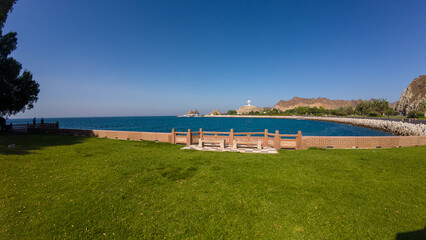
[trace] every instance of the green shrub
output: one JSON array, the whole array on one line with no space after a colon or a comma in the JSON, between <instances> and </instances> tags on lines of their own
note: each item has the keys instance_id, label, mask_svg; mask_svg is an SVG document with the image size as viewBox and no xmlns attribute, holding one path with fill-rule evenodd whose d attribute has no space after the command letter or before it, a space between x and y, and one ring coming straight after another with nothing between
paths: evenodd
<instances>
[{"instance_id":1,"label":"green shrub","mask_svg":"<svg viewBox=\"0 0 426 240\"><path fill-rule=\"evenodd\" d=\"M325 148L313 147L309 147L308 150L327 150Z\"/></svg>"},{"instance_id":2,"label":"green shrub","mask_svg":"<svg viewBox=\"0 0 426 240\"><path fill-rule=\"evenodd\" d=\"M386 111L386 115L390 116L394 116L398 114L396 112L393 108L389 107Z\"/></svg>"},{"instance_id":3,"label":"green shrub","mask_svg":"<svg viewBox=\"0 0 426 240\"><path fill-rule=\"evenodd\" d=\"M369 117L376 117L380 115L381 114L375 111L370 111L368 114Z\"/></svg>"},{"instance_id":4,"label":"green shrub","mask_svg":"<svg viewBox=\"0 0 426 240\"><path fill-rule=\"evenodd\" d=\"M425 116L423 112L412 110L412 112L411 110L407 116L409 118L418 118L423 117Z\"/></svg>"}]
</instances>

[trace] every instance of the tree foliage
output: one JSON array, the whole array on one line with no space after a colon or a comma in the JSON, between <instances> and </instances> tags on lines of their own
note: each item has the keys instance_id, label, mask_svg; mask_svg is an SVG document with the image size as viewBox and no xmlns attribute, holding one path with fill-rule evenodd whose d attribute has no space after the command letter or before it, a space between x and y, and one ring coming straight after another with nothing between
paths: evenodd
<instances>
[{"instance_id":1,"label":"tree foliage","mask_svg":"<svg viewBox=\"0 0 426 240\"><path fill-rule=\"evenodd\" d=\"M407 116L409 118L421 118L425 116L423 112L414 110L413 110L409 112Z\"/></svg>"},{"instance_id":2,"label":"tree foliage","mask_svg":"<svg viewBox=\"0 0 426 240\"><path fill-rule=\"evenodd\" d=\"M4 26L4 24L6 20L9 13L13 10L13 5L18 1L16 0L1 0L0 3L0 35L3 33L1 32Z\"/></svg>"},{"instance_id":3,"label":"tree foliage","mask_svg":"<svg viewBox=\"0 0 426 240\"><path fill-rule=\"evenodd\" d=\"M28 70L24 70L21 75L22 65L16 60L9 56L17 47L17 32L11 32L3 35L3 27L8 15L12 10L13 4L15 4L17 0L2 0L0 3L0 77L0 116L9 116L25 110L33 108L34 104L37 100L37 96L39 92L39 84L33 80L33 76Z\"/></svg>"},{"instance_id":4,"label":"tree foliage","mask_svg":"<svg viewBox=\"0 0 426 240\"><path fill-rule=\"evenodd\" d=\"M389 115L395 115L394 111L390 110L389 103L386 99L372 99L368 101L362 101L356 106L355 111L357 114L364 115L372 116L372 117L386 114Z\"/></svg>"},{"instance_id":5,"label":"tree foliage","mask_svg":"<svg viewBox=\"0 0 426 240\"><path fill-rule=\"evenodd\" d=\"M422 112L426 112L426 99L423 99L422 102L421 101L418 107L418 110Z\"/></svg>"}]
</instances>

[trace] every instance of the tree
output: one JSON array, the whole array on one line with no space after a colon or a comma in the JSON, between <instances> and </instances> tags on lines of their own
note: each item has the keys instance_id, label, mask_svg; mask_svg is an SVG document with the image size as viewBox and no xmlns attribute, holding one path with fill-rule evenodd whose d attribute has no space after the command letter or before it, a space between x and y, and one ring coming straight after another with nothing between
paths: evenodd
<instances>
[{"instance_id":1,"label":"tree","mask_svg":"<svg viewBox=\"0 0 426 240\"><path fill-rule=\"evenodd\" d=\"M396 113L394 109L390 107L386 110L386 115L388 116L392 116L396 115Z\"/></svg>"},{"instance_id":2,"label":"tree","mask_svg":"<svg viewBox=\"0 0 426 240\"><path fill-rule=\"evenodd\" d=\"M425 113L426 111L426 99L423 99L422 102L421 101L418 107L418 110Z\"/></svg>"},{"instance_id":3,"label":"tree","mask_svg":"<svg viewBox=\"0 0 426 240\"><path fill-rule=\"evenodd\" d=\"M347 115L346 111L344 107L339 107L339 108L334 110L334 115L340 116L344 116Z\"/></svg>"},{"instance_id":4,"label":"tree","mask_svg":"<svg viewBox=\"0 0 426 240\"><path fill-rule=\"evenodd\" d=\"M0 35L3 28L9 12L11 12L13 9L13 5L18 1L16 0L4 0L0 1Z\"/></svg>"},{"instance_id":5,"label":"tree","mask_svg":"<svg viewBox=\"0 0 426 240\"><path fill-rule=\"evenodd\" d=\"M236 115L237 113L237 111L235 110L228 110L227 114L228 112L228 115Z\"/></svg>"},{"instance_id":6,"label":"tree","mask_svg":"<svg viewBox=\"0 0 426 240\"><path fill-rule=\"evenodd\" d=\"M386 112L389 107L389 102L385 99L372 99L368 101L361 101L356 107L355 111L359 114L363 115L367 114L370 116L376 116L380 114L382 115Z\"/></svg>"},{"instance_id":7,"label":"tree","mask_svg":"<svg viewBox=\"0 0 426 240\"><path fill-rule=\"evenodd\" d=\"M362 100L356 107L355 111L359 114L361 115L365 115L366 114L369 107L369 105L368 101L366 101Z\"/></svg>"},{"instance_id":8,"label":"tree","mask_svg":"<svg viewBox=\"0 0 426 240\"><path fill-rule=\"evenodd\" d=\"M348 106L347 105L346 110L347 115L353 115L355 112L354 108L352 106Z\"/></svg>"},{"instance_id":9,"label":"tree","mask_svg":"<svg viewBox=\"0 0 426 240\"><path fill-rule=\"evenodd\" d=\"M34 107L34 103L38 100L37 96L39 92L39 84L32 79L33 77L30 71L24 70L21 75L22 65L16 60L9 56L16 48L17 44L17 32L11 32L3 35L3 27L9 13L12 11L13 7L17 0L2 0L0 3L0 116L5 116L7 117Z\"/></svg>"},{"instance_id":10,"label":"tree","mask_svg":"<svg viewBox=\"0 0 426 240\"><path fill-rule=\"evenodd\" d=\"M378 112L383 115L389 107L389 102L385 99L373 99L371 100L372 104L372 110Z\"/></svg>"}]
</instances>

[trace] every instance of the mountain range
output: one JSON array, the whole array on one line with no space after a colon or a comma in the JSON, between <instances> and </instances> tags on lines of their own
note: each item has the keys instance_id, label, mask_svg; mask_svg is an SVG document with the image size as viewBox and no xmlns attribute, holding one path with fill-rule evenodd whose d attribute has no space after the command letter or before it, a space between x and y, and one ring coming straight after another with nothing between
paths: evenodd
<instances>
[{"instance_id":1,"label":"mountain range","mask_svg":"<svg viewBox=\"0 0 426 240\"><path fill-rule=\"evenodd\" d=\"M321 98L323 97L315 98L306 98L294 97L288 101L280 100L273 108L283 111L296 108L301 106L308 107L323 107L326 109L337 109L341 107L350 107L348 106L355 107L361 100L362 99L356 100L331 100L327 98Z\"/></svg>"},{"instance_id":2,"label":"mountain range","mask_svg":"<svg viewBox=\"0 0 426 240\"><path fill-rule=\"evenodd\" d=\"M424 105L426 102L426 75L421 75L412 81L409 85L403 92L400 97L399 101L392 103L390 106L395 109L396 112L400 112L404 115L407 115L410 111L415 110L422 110L422 104ZM283 111L296 108L301 106L310 107L323 107L326 109L337 109L341 107L348 107L350 106L355 108L362 100L361 99L355 100L331 100L327 98L304 98L294 97L288 101L280 100L273 108Z\"/></svg>"},{"instance_id":3,"label":"mountain range","mask_svg":"<svg viewBox=\"0 0 426 240\"><path fill-rule=\"evenodd\" d=\"M419 77L413 80L401 95L399 101L390 104L390 107L394 108L396 112L406 115L413 110L424 111L426 104L426 75L420 75ZM341 107L351 107L355 108L363 99L353 100L331 100L325 97L311 98L306 98L294 97L288 101L280 100L273 108L283 111L300 107L322 107L326 109L337 109ZM245 114L251 112L261 112L272 108L268 107L263 108L252 105L245 105L237 110L237 114Z\"/></svg>"}]
</instances>

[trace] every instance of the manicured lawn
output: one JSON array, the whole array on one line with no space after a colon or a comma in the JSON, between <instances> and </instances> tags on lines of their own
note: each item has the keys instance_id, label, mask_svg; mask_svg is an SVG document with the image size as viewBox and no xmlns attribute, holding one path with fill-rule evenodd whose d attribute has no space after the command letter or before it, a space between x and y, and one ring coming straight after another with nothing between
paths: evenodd
<instances>
[{"instance_id":1,"label":"manicured lawn","mask_svg":"<svg viewBox=\"0 0 426 240\"><path fill-rule=\"evenodd\" d=\"M424 229L426 222L426 147L419 147L399 149L282 151L275 155L203 152L178 149L182 146L159 143L44 135L0 135L0 239L87 239L91 238L184 239L395 239L396 234ZM16 144L17 148L6 148L11 143ZM425 231L421 231L416 237L424 237Z\"/></svg>"}]
</instances>

